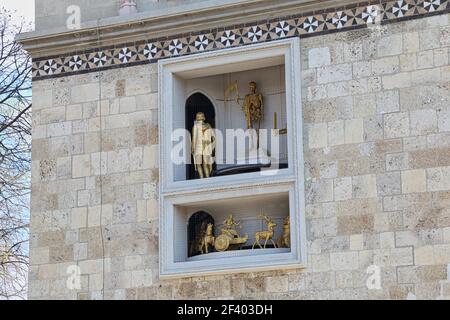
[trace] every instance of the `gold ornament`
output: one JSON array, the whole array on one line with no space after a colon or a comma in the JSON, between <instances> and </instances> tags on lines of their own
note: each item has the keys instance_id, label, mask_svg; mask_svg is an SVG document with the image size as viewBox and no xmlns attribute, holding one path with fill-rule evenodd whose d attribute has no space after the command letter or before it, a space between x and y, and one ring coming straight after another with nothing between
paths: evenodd
<instances>
[{"instance_id":1,"label":"gold ornament","mask_svg":"<svg viewBox=\"0 0 450 320\"><path fill-rule=\"evenodd\" d=\"M195 169L198 173L201 179L209 177L211 172L212 172L214 160L213 157L213 153L215 149L215 134L210 124L205 122L206 118L204 112L200 112L196 114L196 119L192 131L192 136L191 151L193 156Z\"/></svg>"},{"instance_id":2,"label":"gold ornament","mask_svg":"<svg viewBox=\"0 0 450 320\"><path fill-rule=\"evenodd\" d=\"M271 219L266 216L268 215L262 215L259 217L264 218L267 224L267 230L263 231L256 232L254 235L255 240L253 244L252 249L254 249L255 245L258 245L261 249L265 249L268 241L270 240L274 246L274 248L278 248L277 247L276 243L272 239L274 235L274 228L276 225ZM260 241L264 239L264 246L261 246Z\"/></svg>"},{"instance_id":3,"label":"gold ornament","mask_svg":"<svg viewBox=\"0 0 450 320\"><path fill-rule=\"evenodd\" d=\"M283 234L278 238L277 242L277 246L280 248L290 248L290 221L289 216L285 218L283 226Z\"/></svg>"}]
</instances>

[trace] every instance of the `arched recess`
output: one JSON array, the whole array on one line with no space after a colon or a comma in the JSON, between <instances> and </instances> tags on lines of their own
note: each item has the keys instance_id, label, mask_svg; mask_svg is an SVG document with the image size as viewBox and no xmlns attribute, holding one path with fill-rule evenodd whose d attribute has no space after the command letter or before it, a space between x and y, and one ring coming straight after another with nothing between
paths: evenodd
<instances>
[{"instance_id":1,"label":"arched recess","mask_svg":"<svg viewBox=\"0 0 450 320\"><path fill-rule=\"evenodd\" d=\"M210 223L214 225L214 220L212 216L208 213L204 211L196 211L189 219L188 224L187 229L188 227L188 255L189 257L201 254L200 245L201 237L206 230L206 226Z\"/></svg>"},{"instance_id":2,"label":"arched recess","mask_svg":"<svg viewBox=\"0 0 450 320\"><path fill-rule=\"evenodd\" d=\"M185 114L185 128L189 131L192 137L192 130L194 123L197 112L203 112L206 118L206 122L210 124L212 128L216 128L216 112L213 104L209 98L204 94L200 92L196 92L190 95L186 101ZM191 156L191 164L186 166L186 176L188 180L198 178L194 168L192 154Z\"/></svg>"}]
</instances>

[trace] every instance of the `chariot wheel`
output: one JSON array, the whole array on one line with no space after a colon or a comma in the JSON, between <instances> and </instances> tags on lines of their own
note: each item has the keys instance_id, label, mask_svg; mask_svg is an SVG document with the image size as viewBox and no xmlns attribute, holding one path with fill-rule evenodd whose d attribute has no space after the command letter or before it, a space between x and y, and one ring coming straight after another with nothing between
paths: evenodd
<instances>
[{"instance_id":1,"label":"chariot wheel","mask_svg":"<svg viewBox=\"0 0 450 320\"><path fill-rule=\"evenodd\" d=\"M215 243L215 249L220 252L224 251L228 249L230 244L230 240L228 236L224 235L220 235L216 238Z\"/></svg>"}]
</instances>

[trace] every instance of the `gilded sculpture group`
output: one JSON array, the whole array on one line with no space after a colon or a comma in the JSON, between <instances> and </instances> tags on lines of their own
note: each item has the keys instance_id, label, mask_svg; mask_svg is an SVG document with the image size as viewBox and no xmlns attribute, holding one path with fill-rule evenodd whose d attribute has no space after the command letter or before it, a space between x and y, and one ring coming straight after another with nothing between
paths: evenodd
<instances>
[{"instance_id":1,"label":"gilded sculpture group","mask_svg":"<svg viewBox=\"0 0 450 320\"><path fill-rule=\"evenodd\" d=\"M248 240L248 235L241 237L236 228L240 226L241 222L242 221L236 222L231 214L224 222L223 226L220 230L220 234L216 237L214 235L214 225L210 223L206 225L206 230L204 230L197 241L200 245L199 251L203 254L210 252L210 247L214 248L216 251L220 252L232 249L237 249L244 245ZM276 227L276 223L266 215L259 216L266 221L267 226L267 230L259 231L254 234L254 241L252 247L253 250L257 245L260 249L266 249L268 242L270 241L274 248L290 248L290 221L288 216L284 219L283 232L276 242L273 240L274 236L274 228ZM261 245L261 241L263 241L263 245Z\"/></svg>"},{"instance_id":2,"label":"gilded sculpture group","mask_svg":"<svg viewBox=\"0 0 450 320\"><path fill-rule=\"evenodd\" d=\"M192 130L191 152L193 157L195 170L201 179L210 177L212 171L214 160L213 155L216 145L216 138L213 129L210 124L206 122L206 118L203 112L196 113L196 118ZM256 92L256 83L251 81L249 85L250 93L246 95L242 104L241 104L236 82L226 90L225 95L226 96L233 90L237 91L236 101L238 105L240 105L244 113L246 121L247 129L253 129L256 124L259 131L263 117L263 99L261 94Z\"/></svg>"},{"instance_id":3,"label":"gilded sculpture group","mask_svg":"<svg viewBox=\"0 0 450 320\"><path fill-rule=\"evenodd\" d=\"M197 113L192 132L191 150L193 157L195 169L201 179L210 177L213 167L214 160L213 155L216 145L216 138L213 129L210 124L206 122L206 118L203 112ZM225 220L218 236L214 237L214 225L210 223L202 227L201 233L196 240L195 249L203 254L209 252L211 247L220 252L241 247L248 241L248 235L241 237L236 229L242 223L234 220L232 215L228 215L230 216ZM258 93L256 83L252 81L249 85L250 93L246 95L241 105L237 82L228 87L225 93L225 100L229 93L236 90L236 101L241 107L245 116L247 129L253 129L260 130L263 117L263 99L262 94ZM290 248L290 226L289 217L286 218L283 225L283 232L276 242L273 240L276 224L266 215L260 215L266 222L267 230L259 231L254 234L254 241L252 249L256 246L264 250L270 240L274 248ZM276 130L276 120L275 120L275 128Z\"/></svg>"}]
</instances>

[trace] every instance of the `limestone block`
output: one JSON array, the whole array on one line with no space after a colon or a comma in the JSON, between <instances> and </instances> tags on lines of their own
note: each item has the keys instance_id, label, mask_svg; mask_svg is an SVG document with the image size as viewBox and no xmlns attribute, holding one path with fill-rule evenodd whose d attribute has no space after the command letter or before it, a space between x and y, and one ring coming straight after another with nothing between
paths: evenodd
<instances>
[{"instance_id":1,"label":"limestone block","mask_svg":"<svg viewBox=\"0 0 450 320\"><path fill-rule=\"evenodd\" d=\"M289 288L289 280L288 276L277 276L275 277L269 277L265 278L265 284L266 292L273 293L275 293L288 292Z\"/></svg>"},{"instance_id":2,"label":"limestone block","mask_svg":"<svg viewBox=\"0 0 450 320\"><path fill-rule=\"evenodd\" d=\"M341 64L337 65L333 65L322 67L317 69L318 83L323 84L333 82L337 82L344 81L352 79L352 64Z\"/></svg>"},{"instance_id":3,"label":"limestone block","mask_svg":"<svg viewBox=\"0 0 450 320\"><path fill-rule=\"evenodd\" d=\"M52 89L41 90L33 89L33 110L36 111L41 109L48 108L52 107L52 102L53 94Z\"/></svg>"},{"instance_id":4,"label":"limestone block","mask_svg":"<svg viewBox=\"0 0 450 320\"><path fill-rule=\"evenodd\" d=\"M450 130L450 106L449 108L443 109L439 109L437 110L438 122L438 128L439 132L449 132Z\"/></svg>"},{"instance_id":5,"label":"limestone block","mask_svg":"<svg viewBox=\"0 0 450 320\"><path fill-rule=\"evenodd\" d=\"M420 49L419 33L417 32L406 32L408 33L403 33L403 48L404 52L408 52L409 53L414 52L418 52Z\"/></svg>"},{"instance_id":6,"label":"limestone block","mask_svg":"<svg viewBox=\"0 0 450 320\"><path fill-rule=\"evenodd\" d=\"M330 122L328 124L328 144L331 146L340 145L345 143L344 121L340 120L336 121ZM313 137L313 139L319 138L320 139L324 139L320 132L318 137L314 136ZM320 146L320 143L325 143L325 147L327 142L326 141L324 142L316 141L313 143L318 143ZM313 135L317 135L316 133L313 133Z\"/></svg>"},{"instance_id":7,"label":"limestone block","mask_svg":"<svg viewBox=\"0 0 450 320\"><path fill-rule=\"evenodd\" d=\"M369 198L376 197L377 195L377 180L376 175L371 174L371 175L356 176L352 178L353 192L353 196L356 198Z\"/></svg>"},{"instance_id":8,"label":"limestone block","mask_svg":"<svg viewBox=\"0 0 450 320\"><path fill-rule=\"evenodd\" d=\"M39 265L49 263L49 255L50 257L49 251L50 253L49 247L34 247L30 252L30 264L33 265Z\"/></svg>"},{"instance_id":9,"label":"limestone block","mask_svg":"<svg viewBox=\"0 0 450 320\"><path fill-rule=\"evenodd\" d=\"M137 200L137 221L139 222L143 222L148 221L147 218L147 200Z\"/></svg>"},{"instance_id":10,"label":"limestone block","mask_svg":"<svg viewBox=\"0 0 450 320\"><path fill-rule=\"evenodd\" d=\"M360 143L364 141L364 124L363 119L353 119L351 120L345 120L345 143L347 144L356 143Z\"/></svg>"},{"instance_id":11,"label":"limestone block","mask_svg":"<svg viewBox=\"0 0 450 320\"><path fill-rule=\"evenodd\" d=\"M353 96L353 116L357 118L362 118L373 115L376 113L376 101L375 94L366 94L362 95L359 95Z\"/></svg>"},{"instance_id":12,"label":"limestone block","mask_svg":"<svg viewBox=\"0 0 450 320\"><path fill-rule=\"evenodd\" d=\"M137 108L136 102L136 98L134 97L124 97L122 98L121 98L119 103L120 107L120 113L128 113L135 112Z\"/></svg>"},{"instance_id":13,"label":"limestone block","mask_svg":"<svg viewBox=\"0 0 450 320\"><path fill-rule=\"evenodd\" d=\"M434 82L439 82L441 78L440 72L440 68L436 68L432 69L429 69L419 70L411 72L411 83L413 86L416 85L420 85L424 83L428 83L430 84Z\"/></svg>"},{"instance_id":14,"label":"limestone block","mask_svg":"<svg viewBox=\"0 0 450 320\"><path fill-rule=\"evenodd\" d=\"M411 247L404 248L382 249L374 249L374 264L382 267L393 266L405 266L413 264L413 253Z\"/></svg>"},{"instance_id":15,"label":"limestone block","mask_svg":"<svg viewBox=\"0 0 450 320\"><path fill-rule=\"evenodd\" d=\"M89 83L87 84L77 85L71 87L71 102L74 104L87 102L92 101L99 100L99 90L100 88L99 83Z\"/></svg>"},{"instance_id":16,"label":"limestone block","mask_svg":"<svg viewBox=\"0 0 450 320\"><path fill-rule=\"evenodd\" d=\"M389 57L378 59L372 61L372 74L375 75L380 75L391 74L399 72L400 68L400 63L398 55L393 57Z\"/></svg>"},{"instance_id":17,"label":"limestone block","mask_svg":"<svg viewBox=\"0 0 450 320\"><path fill-rule=\"evenodd\" d=\"M358 234L364 232L371 232L374 228L374 219L373 215L368 215L362 214L364 215L355 215L339 216L337 220L338 235L345 235ZM353 211L347 211L347 214L351 214Z\"/></svg>"},{"instance_id":18,"label":"limestone block","mask_svg":"<svg viewBox=\"0 0 450 320\"><path fill-rule=\"evenodd\" d=\"M85 155L77 155L73 157L72 164L72 177L75 178L86 177L91 175L91 158L89 154Z\"/></svg>"},{"instance_id":19,"label":"limestone block","mask_svg":"<svg viewBox=\"0 0 450 320\"><path fill-rule=\"evenodd\" d=\"M94 206L92 207L88 207L87 225L89 228L93 227L97 227L101 225L102 206Z\"/></svg>"},{"instance_id":20,"label":"limestone block","mask_svg":"<svg viewBox=\"0 0 450 320\"><path fill-rule=\"evenodd\" d=\"M372 68L372 64L371 61L358 61L353 63L353 78L357 79L359 78L363 78L373 76Z\"/></svg>"},{"instance_id":21,"label":"limestone block","mask_svg":"<svg viewBox=\"0 0 450 320\"><path fill-rule=\"evenodd\" d=\"M417 53L417 69L425 69L432 68L434 65L434 60L433 62L434 57L434 53L433 50L430 50L426 51L422 51Z\"/></svg>"},{"instance_id":22,"label":"limestone block","mask_svg":"<svg viewBox=\"0 0 450 320\"><path fill-rule=\"evenodd\" d=\"M363 43L362 41L358 41L356 42L344 42L344 46L343 50L344 56L344 61L347 62L352 62L360 60L364 59L363 58Z\"/></svg>"},{"instance_id":23,"label":"limestone block","mask_svg":"<svg viewBox=\"0 0 450 320\"><path fill-rule=\"evenodd\" d=\"M149 94L153 92L157 91L157 79L156 75L143 75L145 76L133 77L126 77L125 94L127 96L133 96L145 94Z\"/></svg>"},{"instance_id":24,"label":"limestone block","mask_svg":"<svg viewBox=\"0 0 450 320\"><path fill-rule=\"evenodd\" d=\"M150 221L158 220L159 218L159 204L157 200L155 199L149 199L151 200L147 200L147 219Z\"/></svg>"},{"instance_id":25,"label":"limestone block","mask_svg":"<svg viewBox=\"0 0 450 320\"><path fill-rule=\"evenodd\" d=\"M331 253L330 256L330 265L332 270L355 270L359 268L359 257L358 252L338 252L336 253Z\"/></svg>"},{"instance_id":26,"label":"limestone block","mask_svg":"<svg viewBox=\"0 0 450 320\"><path fill-rule=\"evenodd\" d=\"M314 86L308 87L307 94L307 100L310 101L314 101L326 98L327 96L327 87L323 85L316 85L318 86Z\"/></svg>"},{"instance_id":27,"label":"limestone block","mask_svg":"<svg viewBox=\"0 0 450 320\"><path fill-rule=\"evenodd\" d=\"M76 230L67 230L65 236L64 244L67 245L72 245L78 242L79 236L79 231L78 229Z\"/></svg>"},{"instance_id":28,"label":"limestone block","mask_svg":"<svg viewBox=\"0 0 450 320\"><path fill-rule=\"evenodd\" d=\"M107 153L107 169L108 173L115 173L128 171L129 169L130 164L129 159L129 151L126 149L123 149L119 150L114 150Z\"/></svg>"},{"instance_id":29,"label":"limestone block","mask_svg":"<svg viewBox=\"0 0 450 320\"><path fill-rule=\"evenodd\" d=\"M367 141L376 141L383 140L383 119L382 115L373 115L375 116L370 116L364 119L364 140Z\"/></svg>"},{"instance_id":30,"label":"limestone block","mask_svg":"<svg viewBox=\"0 0 450 320\"><path fill-rule=\"evenodd\" d=\"M428 191L435 191L450 190L450 167L441 167L437 168L433 168L427 169L427 187Z\"/></svg>"},{"instance_id":31,"label":"limestone block","mask_svg":"<svg viewBox=\"0 0 450 320\"><path fill-rule=\"evenodd\" d=\"M420 45L420 50L428 50L438 48L440 47L440 29L438 28L432 28L434 29L430 29L424 30L419 33Z\"/></svg>"},{"instance_id":32,"label":"limestone block","mask_svg":"<svg viewBox=\"0 0 450 320\"><path fill-rule=\"evenodd\" d=\"M321 67L327 65L329 65L331 62L330 50L327 46L322 48L313 48L308 51L308 58L309 68L314 68Z\"/></svg>"},{"instance_id":33,"label":"limestone block","mask_svg":"<svg viewBox=\"0 0 450 320\"><path fill-rule=\"evenodd\" d=\"M376 179L377 183L377 194L380 196L386 196L390 195L399 194L401 193L401 184L400 173L398 172L390 172L392 173L379 174Z\"/></svg>"},{"instance_id":34,"label":"limestone block","mask_svg":"<svg viewBox=\"0 0 450 320\"><path fill-rule=\"evenodd\" d=\"M103 288L103 274L89 274L89 291L93 292L97 291L101 291Z\"/></svg>"},{"instance_id":35,"label":"limestone block","mask_svg":"<svg viewBox=\"0 0 450 320\"><path fill-rule=\"evenodd\" d=\"M72 131L72 129L71 122L65 121L67 122L61 122L48 124L46 129L47 133L47 137L53 137L70 135Z\"/></svg>"},{"instance_id":36,"label":"limestone block","mask_svg":"<svg viewBox=\"0 0 450 320\"><path fill-rule=\"evenodd\" d=\"M78 264L81 270L81 274L83 275L87 275L94 274L102 272L103 268L103 261L102 259L99 259L95 260L88 260L80 261L79 264Z\"/></svg>"},{"instance_id":37,"label":"limestone block","mask_svg":"<svg viewBox=\"0 0 450 320\"><path fill-rule=\"evenodd\" d=\"M400 72L402 73L398 73L390 75L386 75L382 77L382 81L383 87L385 90L389 90L399 88L403 88L410 87L411 85L411 74L408 72Z\"/></svg>"},{"instance_id":38,"label":"limestone block","mask_svg":"<svg viewBox=\"0 0 450 320\"><path fill-rule=\"evenodd\" d=\"M352 234L354 235L350 235L350 250L355 251L360 251L364 249L364 244L363 235L361 234Z\"/></svg>"},{"instance_id":39,"label":"limestone block","mask_svg":"<svg viewBox=\"0 0 450 320\"><path fill-rule=\"evenodd\" d=\"M439 245L435 245L434 248L434 253L435 263L438 264L449 264L450 262L450 244L441 244Z\"/></svg>"},{"instance_id":40,"label":"limestone block","mask_svg":"<svg viewBox=\"0 0 450 320\"><path fill-rule=\"evenodd\" d=\"M82 104L83 114L83 118L85 119L89 119L97 117L99 117L100 113L100 109L99 102L97 101L91 101Z\"/></svg>"},{"instance_id":41,"label":"limestone block","mask_svg":"<svg viewBox=\"0 0 450 320\"><path fill-rule=\"evenodd\" d=\"M73 208L71 212L71 227L75 229L84 228L88 227L87 226L87 209L88 208L85 207L81 208Z\"/></svg>"},{"instance_id":42,"label":"limestone block","mask_svg":"<svg viewBox=\"0 0 450 320\"><path fill-rule=\"evenodd\" d=\"M386 113L390 113L397 112L400 110L400 103L399 94L398 90L394 90L390 91L383 91L377 94L376 96L376 100L377 112L382 114Z\"/></svg>"},{"instance_id":43,"label":"limestone block","mask_svg":"<svg viewBox=\"0 0 450 320\"><path fill-rule=\"evenodd\" d=\"M436 111L432 109L423 109L410 112L411 130L411 135L424 135L438 131L437 130L437 118Z\"/></svg>"},{"instance_id":44,"label":"limestone block","mask_svg":"<svg viewBox=\"0 0 450 320\"><path fill-rule=\"evenodd\" d=\"M387 248L395 248L395 233L393 232L384 232L380 233L380 248L384 249Z\"/></svg>"},{"instance_id":45,"label":"limestone block","mask_svg":"<svg viewBox=\"0 0 450 320\"><path fill-rule=\"evenodd\" d=\"M418 247L414 248L414 260L416 265L431 265L435 264L434 257L434 251L433 246L429 245L429 246Z\"/></svg>"},{"instance_id":46,"label":"limestone block","mask_svg":"<svg viewBox=\"0 0 450 320\"><path fill-rule=\"evenodd\" d=\"M146 269L142 270L136 270L131 272L131 283L133 287L146 287L151 286L153 282L152 277L152 269Z\"/></svg>"},{"instance_id":47,"label":"limestone block","mask_svg":"<svg viewBox=\"0 0 450 320\"><path fill-rule=\"evenodd\" d=\"M73 246L73 251L74 255L73 259L76 261L80 260L84 260L87 259L87 255L88 245L87 243L75 243Z\"/></svg>"},{"instance_id":48,"label":"limestone block","mask_svg":"<svg viewBox=\"0 0 450 320\"><path fill-rule=\"evenodd\" d=\"M400 62L400 70L403 72L411 71L416 70L417 66L417 54L415 53L407 53L409 54L404 54L399 56Z\"/></svg>"},{"instance_id":49,"label":"limestone block","mask_svg":"<svg viewBox=\"0 0 450 320\"><path fill-rule=\"evenodd\" d=\"M403 50L403 41L402 34L393 34L395 35L390 35L382 37L378 40L377 45L377 53L378 57L390 56L397 55L401 54Z\"/></svg>"},{"instance_id":50,"label":"limestone block","mask_svg":"<svg viewBox=\"0 0 450 320\"><path fill-rule=\"evenodd\" d=\"M125 265L125 270L136 270L142 267L143 265L143 261L142 256L138 255L131 255L125 257L125 262L124 267Z\"/></svg>"},{"instance_id":51,"label":"limestone block","mask_svg":"<svg viewBox=\"0 0 450 320\"><path fill-rule=\"evenodd\" d=\"M425 192L426 190L426 175L425 170L421 169L417 169L419 170L411 170L403 171L401 172L402 186L402 193L406 194L408 193Z\"/></svg>"},{"instance_id":52,"label":"limestone block","mask_svg":"<svg viewBox=\"0 0 450 320\"><path fill-rule=\"evenodd\" d=\"M40 113L40 123L42 124L46 124L58 122L62 122L66 120L66 109L63 105L63 107L55 107L43 109Z\"/></svg>"},{"instance_id":53,"label":"limestone block","mask_svg":"<svg viewBox=\"0 0 450 320\"><path fill-rule=\"evenodd\" d=\"M448 48L440 48L434 50L434 66L438 67L443 66L448 66L449 64L449 57Z\"/></svg>"},{"instance_id":54,"label":"limestone block","mask_svg":"<svg viewBox=\"0 0 450 320\"><path fill-rule=\"evenodd\" d=\"M409 117L408 113L404 112L398 113L392 113L384 115L384 130L385 138L394 138L408 136L410 133L410 128Z\"/></svg>"},{"instance_id":55,"label":"limestone block","mask_svg":"<svg viewBox=\"0 0 450 320\"><path fill-rule=\"evenodd\" d=\"M450 227L447 227L443 229L443 236L444 242L449 243L450 243Z\"/></svg>"},{"instance_id":56,"label":"limestone block","mask_svg":"<svg viewBox=\"0 0 450 320\"><path fill-rule=\"evenodd\" d=\"M347 200L352 198L352 181L351 177L342 177L344 178L336 179L334 181L334 200L337 201Z\"/></svg>"},{"instance_id":57,"label":"limestone block","mask_svg":"<svg viewBox=\"0 0 450 320\"><path fill-rule=\"evenodd\" d=\"M116 115L112 115L104 117L104 121L105 125L104 127L106 130L113 129L121 128L125 128L129 127L130 123L129 120L129 116L126 114L118 114Z\"/></svg>"},{"instance_id":58,"label":"limestone block","mask_svg":"<svg viewBox=\"0 0 450 320\"><path fill-rule=\"evenodd\" d=\"M403 138L404 151L413 151L425 149L427 148L427 137L421 136L417 136L415 137L409 137Z\"/></svg>"},{"instance_id":59,"label":"limestone block","mask_svg":"<svg viewBox=\"0 0 450 320\"><path fill-rule=\"evenodd\" d=\"M314 181L306 184L306 195L307 203L312 203L332 201L333 199L333 179L323 179L322 180Z\"/></svg>"},{"instance_id":60,"label":"limestone block","mask_svg":"<svg viewBox=\"0 0 450 320\"><path fill-rule=\"evenodd\" d=\"M330 258L329 254L322 254L318 255L311 255L311 263L313 272L325 272L330 271Z\"/></svg>"}]
</instances>

